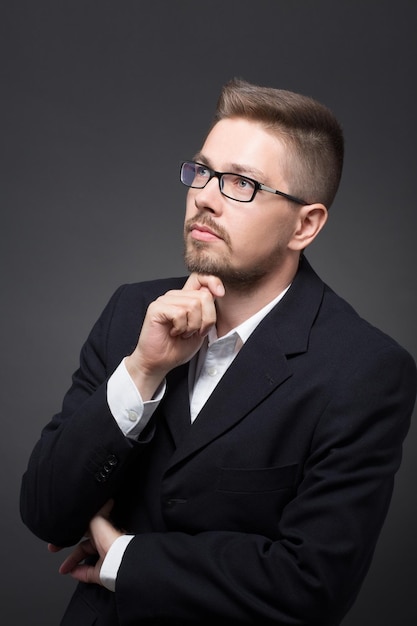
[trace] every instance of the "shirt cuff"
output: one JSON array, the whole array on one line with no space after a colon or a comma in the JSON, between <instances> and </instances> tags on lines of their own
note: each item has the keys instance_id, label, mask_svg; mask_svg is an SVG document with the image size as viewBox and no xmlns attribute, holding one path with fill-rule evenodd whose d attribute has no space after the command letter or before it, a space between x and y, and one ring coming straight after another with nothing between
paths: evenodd
<instances>
[{"instance_id":1,"label":"shirt cuff","mask_svg":"<svg viewBox=\"0 0 417 626\"><path fill-rule=\"evenodd\" d=\"M108 381L107 388L107 401L112 414L123 433L127 436L136 439L145 427L159 404L165 392L166 384L162 383L156 392L154 398L147 402L143 402L141 395L127 370L123 359Z\"/></svg>"},{"instance_id":2,"label":"shirt cuff","mask_svg":"<svg viewBox=\"0 0 417 626\"><path fill-rule=\"evenodd\" d=\"M114 592L115 590L117 575L124 553L129 543L133 539L134 535L122 535L115 540L108 551L100 570L100 580L103 586L104 586L109 590Z\"/></svg>"}]
</instances>

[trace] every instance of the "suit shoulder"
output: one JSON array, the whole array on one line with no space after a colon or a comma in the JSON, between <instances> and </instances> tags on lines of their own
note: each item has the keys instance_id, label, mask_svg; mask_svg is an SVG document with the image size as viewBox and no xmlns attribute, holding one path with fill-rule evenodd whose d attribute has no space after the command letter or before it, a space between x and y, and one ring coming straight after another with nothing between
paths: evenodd
<instances>
[{"instance_id":1,"label":"suit shoulder","mask_svg":"<svg viewBox=\"0 0 417 626\"><path fill-rule=\"evenodd\" d=\"M188 277L171 277L132 283L127 283L120 286L113 295L110 301L116 302L118 306L134 303L149 303L170 290L175 289L181 289Z\"/></svg>"},{"instance_id":2,"label":"suit shoulder","mask_svg":"<svg viewBox=\"0 0 417 626\"><path fill-rule=\"evenodd\" d=\"M369 355L388 352L406 361L412 362L415 368L414 360L410 353L391 336L361 316L353 306L336 293L325 284L321 312L319 317L320 323L324 329L332 329L332 342L343 344L348 354L355 350L358 355Z\"/></svg>"}]
</instances>

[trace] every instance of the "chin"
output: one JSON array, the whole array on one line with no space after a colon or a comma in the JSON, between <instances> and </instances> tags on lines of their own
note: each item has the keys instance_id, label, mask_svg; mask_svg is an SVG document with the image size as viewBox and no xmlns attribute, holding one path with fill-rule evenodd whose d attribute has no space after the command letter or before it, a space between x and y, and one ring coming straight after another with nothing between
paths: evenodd
<instances>
[{"instance_id":1,"label":"chin","mask_svg":"<svg viewBox=\"0 0 417 626\"><path fill-rule=\"evenodd\" d=\"M193 250L186 253L184 258L186 267L190 273L196 273L206 275L212 275L218 277L226 287L239 291L252 289L263 279L267 272L261 267L246 269L239 269L232 266L224 260L210 258L206 255L197 253Z\"/></svg>"}]
</instances>

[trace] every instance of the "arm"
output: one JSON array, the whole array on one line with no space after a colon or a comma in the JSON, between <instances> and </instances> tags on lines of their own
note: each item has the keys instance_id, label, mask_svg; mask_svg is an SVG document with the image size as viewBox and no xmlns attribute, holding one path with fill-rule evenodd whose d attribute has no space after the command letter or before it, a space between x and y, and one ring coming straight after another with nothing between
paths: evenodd
<instances>
[{"instance_id":1,"label":"arm","mask_svg":"<svg viewBox=\"0 0 417 626\"><path fill-rule=\"evenodd\" d=\"M27 469L23 477L20 502L22 519L33 532L42 539L63 546L75 544L84 534L92 517L113 495L123 475L123 467L135 451L132 442L125 438L114 420L107 403L107 381L119 359L117 354L115 364L109 363L108 350L108 338L115 313L125 294L125 288L121 287L113 296L95 325L81 351L79 368L73 375L72 385L64 398L62 409L43 430L29 460Z\"/></svg>"},{"instance_id":2,"label":"arm","mask_svg":"<svg viewBox=\"0 0 417 626\"><path fill-rule=\"evenodd\" d=\"M354 601L368 568L390 502L395 474L400 464L402 443L408 429L415 397L416 381L415 367L408 355L392 350L384 350L344 382L326 408L316 427L300 484L294 497L276 520L278 531L276 538L237 532L167 533L136 536L126 550L116 585L116 599L126 621L148 615L163 616L166 607L181 621L197 619L200 614L213 621L221 617L237 622L270 620L280 625L337 624ZM134 604L127 602L134 590L140 600ZM161 572L170 572L166 578Z\"/></svg>"},{"instance_id":3,"label":"arm","mask_svg":"<svg viewBox=\"0 0 417 626\"><path fill-rule=\"evenodd\" d=\"M21 513L23 520L36 535L53 544L63 546L74 544L84 535L92 518L110 498L115 497L132 462L152 436L151 428L136 443L125 437L114 419L107 402L107 381L121 358L132 352L131 337L117 333L117 355L109 347L111 329L123 292L122 288L116 292L90 334L81 352L80 367L74 375L72 387L64 398L62 411L45 427L29 461L28 468L23 478L21 494ZM144 400L152 396L168 371L180 363L185 362L197 351L210 327L215 321L214 295L220 298L224 291L220 281L212 277L199 279L192 274L183 289L169 292L150 306L146 318L143 312L128 311L128 315L138 317L135 344L140 331L140 337L129 364L134 379ZM146 310L148 302L144 302L142 307ZM142 315L147 320L142 326Z\"/></svg>"},{"instance_id":4,"label":"arm","mask_svg":"<svg viewBox=\"0 0 417 626\"><path fill-rule=\"evenodd\" d=\"M129 623L151 616L163 618L167 610L180 621L195 620L204 615L208 621L221 618L245 622L271 620L280 625L336 624L353 602L365 575L390 501L394 475L400 463L402 441L407 431L415 395L415 368L408 356L395 350L383 350L356 372L350 371L349 382L342 384L324 410L315 429L303 476L295 496L277 518L278 536L274 539L257 534L216 530L197 533L171 532L137 535L127 546L116 584L116 599L122 619Z\"/></svg>"},{"instance_id":5,"label":"arm","mask_svg":"<svg viewBox=\"0 0 417 626\"><path fill-rule=\"evenodd\" d=\"M116 585L116 601L122 623L132 623L151 616L163 618L166 610L179 621L198 619L203 615L209 619L222 618L245 621L275 620L277 624L335 624L353 601L366 572L391 495L394 475L400 463L402 441L407 431L415 395L415 367L408 355L390 345L377 354L366 348L364 360L358 359L350 370L343 368L343 374L318 418L311 410L311 418L316 424L303 465L303 473L295 495L282 512L276 511L276 537L235 530L221 530L223 525L219 524L200 532L169 532L137 534L129 544L122 561ZM167 524L179 529L191 522L179 508L167 513ZM206 493L199 524L207 509L218 504L218 494ZM170 323L165 317L154 316L155 308L147 321L169 327ZM175 341L190 330L174 331ZM97 507L85 522L84 529L99 507ZM145 371L154 374L148 363ZM276 419L278 407L271 418Z\"/></svg>"}]
</instances>

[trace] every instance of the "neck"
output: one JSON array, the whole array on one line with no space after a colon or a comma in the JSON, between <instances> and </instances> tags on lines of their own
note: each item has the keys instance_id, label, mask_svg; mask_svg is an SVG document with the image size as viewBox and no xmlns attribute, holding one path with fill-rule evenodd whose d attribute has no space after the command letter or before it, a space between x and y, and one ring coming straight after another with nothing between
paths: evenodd
<instances>
[{"instance_id":1,"label":"neck","mask_svg":"<svg viewBox=\"0 0 417 626\"><path fill-rule=\"evenodd\" d=\"M295 276L299 264L289 270L278 275L266 276L250 286L243 287L225 283L225 293L224 297L216 301L217 316L216 327L218 337L224 336L228 332L248 319L260 310L275 298L285 289L289 286Z\"/></svg>"}]
</instances>

